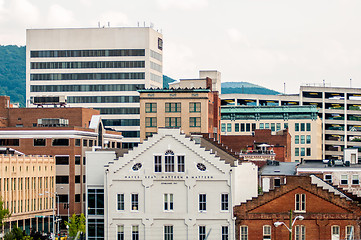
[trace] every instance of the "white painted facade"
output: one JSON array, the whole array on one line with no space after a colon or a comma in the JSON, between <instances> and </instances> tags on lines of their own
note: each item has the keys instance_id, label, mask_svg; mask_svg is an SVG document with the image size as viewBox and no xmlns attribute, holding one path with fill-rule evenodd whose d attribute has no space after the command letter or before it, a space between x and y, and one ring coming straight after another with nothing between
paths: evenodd
<instances>
[{"instance_id":1,"label":"white painted facade","mask_svg":"<svg viewBox=\"0 0 361 240\"><path fill-rule=\"evenodd\" d=\"M105 167L104 190L105 202L104 225L105 239L117 239L118 231L124 231L124 239L131 239L134 230L138 229L139 239L164 239L166 229L172 230L174 240L198 239L202 227L209 236L208 240L222 239L222 231L228 230L228 239L234 239L234 231L233 206L238 205L258 195L257 167L252 163L244 163L232 162L232 166L213 154L217 150L207 151L198 142L180 133L180 129L159 129L158 133L122 157L113 161L115 154L110 153L92 152L87 152L87 169L93 165L88 161L100 161L92 167L98 169L86 171L94 177L95 185L91 186L93 181L89 182L87 188L101 186L102 184L94 174L100 174L99 164L104 164L106 158L112 161ZM174 171L164 171L172 169L171 164L166 165L166 159L174 158ZM156 170L155 159L161 157L161 170ZM222 211L222 194L228 196L227 204L223 204ZM198 201L205 195L204 206ZM134 196L137 196L138 201L134 202ZM180 164L184 158L184 165Z\"/></svg>"},{"instance_id":2,"label":"white painted facade","mask_svg":"<svg viewBox=\"0 0 361 240\"><path fill-rule=\"evenodd\" d=\"M139 124L131 119L139 120L139 100L135 100L139 97L136 87L143 84L146 88L163 86L162 61L162 34L148 27L126 28L98 28L66 29L27 29L26 74L26 97L27 107L32 107L31 98L38 96L65 96L68 102L67 106L76 107L86 107L100 109L103 119L130 119L119 123L111 122L109 126L124 133L124 143L139 143ZM145 51L139 55L135 54L122 52L122 54L108 52L118 50L134 50ZM104 55L97 52L106 50ZM126 73L126 77L118 75ZM76 56L81 51L86 52ZM115 101L112 97L119 98Z\"/></svg>"}]
</instances>

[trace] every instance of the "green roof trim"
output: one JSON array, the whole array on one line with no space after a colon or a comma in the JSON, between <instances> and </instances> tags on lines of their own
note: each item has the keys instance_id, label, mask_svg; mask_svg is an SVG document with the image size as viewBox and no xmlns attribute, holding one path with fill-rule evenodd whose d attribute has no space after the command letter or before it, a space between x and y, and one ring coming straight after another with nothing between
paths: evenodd
<instances>
[{"instance_id":1,"label":"green roof trim","mask_svg":"<svg viewBox=\"0 0 361 240\"><path fill-rule=\"evenodd\" d=\"M172 88L170 89L141 89L137 91L140 93L154 93L161 92L178 93L182 92L183 93L200 92L210 92L210 89L199 88L195 89L197 88L186 89L188 88L178 88L176 89Z\"/></svg>"}]
</instances>

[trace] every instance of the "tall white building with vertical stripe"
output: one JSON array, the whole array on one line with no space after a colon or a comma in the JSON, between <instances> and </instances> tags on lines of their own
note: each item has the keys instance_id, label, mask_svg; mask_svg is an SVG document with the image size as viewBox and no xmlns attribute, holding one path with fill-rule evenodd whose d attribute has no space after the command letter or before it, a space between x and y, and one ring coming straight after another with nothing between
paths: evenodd
<instances>
[{"instance_id":1,"label":"tall white building with vertical stripe","mask_svg":"<svg viewBox=\"0 0 361 240\"><path fill-rule=\"evenodd\" d=\"M68 107L88 107L100 110L105 127L110 127L123 133L124 138L123 147L131 147L139 142L139 94L136 89L163 87L162 61L163 39L162 34L149 27L129 27L125 28L40 29L27 29L26 76L26 93L27 107L34 107L34 97L51 96L65 96Z\"/></svg>"}]
</instances>

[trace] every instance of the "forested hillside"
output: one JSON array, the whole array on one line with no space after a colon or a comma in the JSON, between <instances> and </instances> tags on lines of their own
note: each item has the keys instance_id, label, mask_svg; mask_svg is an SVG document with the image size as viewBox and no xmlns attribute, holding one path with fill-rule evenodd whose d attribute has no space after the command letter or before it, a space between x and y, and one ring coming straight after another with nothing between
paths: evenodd
<instances>
[{"instance_id":1,"label":"forested hillside","mask_svg":"<svg viewBox=\"0 0 361 240\"><path fill-rule=\"evenodd\" d=\"M0 45L0 95L6 95L10 96L12 102L19 102L21 106L25 106L26 77L26 66L25 68L26 60L26 53L25 46L18 47L13 45L3 46Z\"/></svg>"}]
</instances>

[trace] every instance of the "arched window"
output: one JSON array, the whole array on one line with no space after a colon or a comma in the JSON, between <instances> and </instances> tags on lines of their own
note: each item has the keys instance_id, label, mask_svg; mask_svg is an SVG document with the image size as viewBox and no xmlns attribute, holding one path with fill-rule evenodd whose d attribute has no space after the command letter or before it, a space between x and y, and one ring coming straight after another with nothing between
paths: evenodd
<instances>
[{"instance_id":1,"label":"arched window","mask_svg":"<svg viewBox=\"0 0 361 240\"><path fill-rule=\"evenodd\" d=\"M167 150L165 154L165 172L174 172L175 167L174 166L174 152L170 150Z\"/></svg>"}]
</instances>

